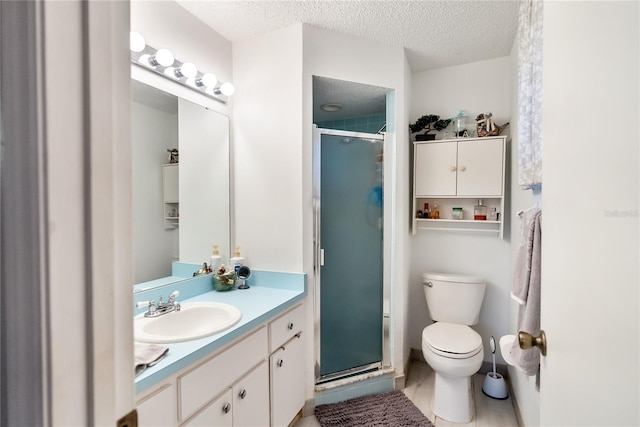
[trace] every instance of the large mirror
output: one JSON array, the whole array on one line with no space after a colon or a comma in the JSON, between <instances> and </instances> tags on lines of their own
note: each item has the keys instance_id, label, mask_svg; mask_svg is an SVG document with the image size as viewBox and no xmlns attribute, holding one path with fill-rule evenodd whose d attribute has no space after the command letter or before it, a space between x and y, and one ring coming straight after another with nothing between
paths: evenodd
<instances>
[{"instance_id":1,"label":"large mirror","mask_svg":"<svg viewBox=\"0 0 640 427\"><path fill-rule=\"evenodd\" d=\"M230 244L229 167L229 120L227 116L132 79L132 126L133 240L134 284L146 283L158 279L172 276L172 261L197 264L209 261L213 245L218 245L221 255L228 257Z\"/></svg>"}]
</instances>

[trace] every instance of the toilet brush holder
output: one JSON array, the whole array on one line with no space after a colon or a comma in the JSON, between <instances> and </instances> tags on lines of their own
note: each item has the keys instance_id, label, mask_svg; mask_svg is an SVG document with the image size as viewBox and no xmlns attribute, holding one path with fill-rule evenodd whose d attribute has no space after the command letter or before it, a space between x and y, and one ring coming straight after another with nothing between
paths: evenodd
<instances>
[{"instance_id":1,"label":"toilet brush holder","mask_svg":"<svg viewBox=\"0 0 640 427\"><path fill-rule=\"evenodd\" d=\"M489 372L486 376L484 382L482 390L483 394L495 399L504 400L508 398L508 395L506 383L502 375L498 373L493 372Z\"/></svg>"},{"instance_id":2,"label":"toilet brush holder","mask_svg":"<svg viewBox=\"0 0 640 427\"><path fill-rule=\"evenodd\" d=\"M490 336L490 346L492 354L493 370L486 375L482 390L484 394L492 398L502 400L507 399L508 396L506 383L502 375L496 372L496 364L495 357L496 345L494 337Z\"/></svg>"}]
</instances>

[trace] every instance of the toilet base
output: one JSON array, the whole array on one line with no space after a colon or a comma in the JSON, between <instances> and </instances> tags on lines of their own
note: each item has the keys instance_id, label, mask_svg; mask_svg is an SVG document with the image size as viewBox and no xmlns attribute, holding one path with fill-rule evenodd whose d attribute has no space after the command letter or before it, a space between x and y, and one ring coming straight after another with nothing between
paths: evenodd
<instances>
[{"instance_id":1,"label":"toilet base","mask_svg":"<svg viewBox=\"0 0 640 427\"><path fill-rule=\"evenodd\" d=\"M467 423L471 421L474 415L471 394L471 384L470 377L449 377L441 375L436 370L435 383L434 398L432 410L435 415L447 421L459 423Z\"/></svg>"}]
</instances>

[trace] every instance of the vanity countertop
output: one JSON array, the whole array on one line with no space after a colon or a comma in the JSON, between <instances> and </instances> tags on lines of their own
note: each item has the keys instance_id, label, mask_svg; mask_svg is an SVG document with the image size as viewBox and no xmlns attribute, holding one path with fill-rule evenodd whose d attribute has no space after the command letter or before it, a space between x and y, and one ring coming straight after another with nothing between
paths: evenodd
<instances>
[{"instance_id":1,"label":"vanity countertop","mask_svg":"<svg viewBox=\"0 0 640 427\"><path fill-rule=\"evenodd\" d=\"M238 308L242 314L241 320L234 326L220 333L203 338L179 343L162 344L169 348L168 354L156 365L148 368L135 378L136 394L141 392L227 344L301 301L306 295L306 286L297 287L283 287L257 286L253 285L249 290L234 290L226 292L209 291L179 302L208 302L212 301L230 304Z\"/></svg>"}]
</instances>

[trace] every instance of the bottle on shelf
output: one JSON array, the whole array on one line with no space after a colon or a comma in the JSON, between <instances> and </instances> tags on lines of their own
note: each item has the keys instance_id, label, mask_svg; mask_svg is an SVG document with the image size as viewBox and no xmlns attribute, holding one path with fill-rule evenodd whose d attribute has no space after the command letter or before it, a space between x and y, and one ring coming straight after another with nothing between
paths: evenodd
<instances>
[{"instance_id":1,"label":"bottle on shelf","mask_svg":"<svg viewBox=\"0 0 640 427\"><path fill-rule=\"evenodd\" d=\"M482 199L478 199L478 204L474 206L474 220L487 220L487 206L484 205Z\"/></svg>"},{"instance_id":2,"label":"bottle on shelf","mask_svg":"<svg viewBox=\"0 0 640 427\"><path fill-rule=\"evenodd\" d=\"M491 221L496 221L498 220L497 209L496 207L492 207L489 209L488 220Z\"/></svg>"},{"instance_id":3,"label":"bottle on shelf","mask_svg":"<svg viewBox=\"0 0 640 427\"><path fill-rule=\"evenodd\" d=\"M430 214L429 203L424 203L423 218L430 218Z\"/></svg>"},{"instance_id":4,"label":"bottle on shelf","mask_svg":"<svg viewBox=\"0 0 640 427\"><path fill-rule=\"evenodd\" d=\"M440 214L438 206L438 204L434 204L433 207L434 208L430 211L429 218L434 219L440 219Z\"/></svg>"}]
</instances>

